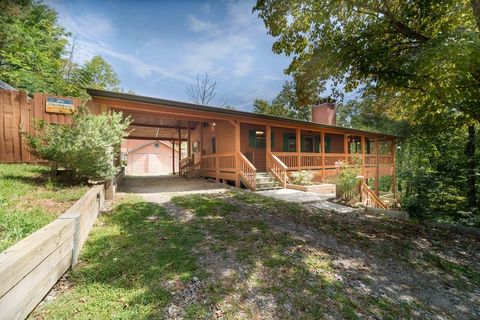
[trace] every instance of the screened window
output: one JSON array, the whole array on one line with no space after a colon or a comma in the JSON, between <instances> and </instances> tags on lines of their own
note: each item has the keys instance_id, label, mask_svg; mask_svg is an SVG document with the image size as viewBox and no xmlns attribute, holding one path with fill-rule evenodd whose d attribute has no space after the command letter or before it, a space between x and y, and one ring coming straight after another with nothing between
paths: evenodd
<instances>
[{"instance_id":1,"label":"screened window","mask_svg":"<svg viewBox=\"0 0 480 320\"><path fill-rule=\"evenodd\" d=\"M261 149L265 149L266 147L266 132L263 130L250 130L249 133L249 147L254 148ZM274 136L272 131L271 136L271 145L273 148L274 142Z\"/></svg>"},{"instance_id":2,"label":"screened window","mask_svg":"<svg viewBox=\"0 0 480 320\"><path fill-rule=\"evenodd\" d=\"M286 133L284 134L283 145L283 152L295 152L296 150L296 138L294 133Z\"/></svg>"}]
</instances>

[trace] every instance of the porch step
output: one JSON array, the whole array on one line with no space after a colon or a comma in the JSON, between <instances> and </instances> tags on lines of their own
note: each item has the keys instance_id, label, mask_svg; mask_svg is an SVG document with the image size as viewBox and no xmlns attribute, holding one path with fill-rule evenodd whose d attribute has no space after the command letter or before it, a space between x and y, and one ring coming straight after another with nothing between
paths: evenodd
<instances>
[{"instance_id":1,"label":"porch step","mask_svg":"<svg viewBox=\"0 0 480 320\"><path fill-rule=\"evenodd\" d=\"M272 174L265 172L257 172L256 177L256 181L257 191L269 190L276 189L281 189L281 188L277 180L270 175Z\"/></svg>"}]
</instances>

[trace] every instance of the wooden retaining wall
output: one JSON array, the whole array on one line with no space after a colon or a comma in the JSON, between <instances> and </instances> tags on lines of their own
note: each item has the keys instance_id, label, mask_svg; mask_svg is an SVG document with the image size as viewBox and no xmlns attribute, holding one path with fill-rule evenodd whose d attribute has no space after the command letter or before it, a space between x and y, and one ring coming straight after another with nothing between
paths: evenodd
<instances>
[{"instance_id":1,"label":"wooden retaining wall","mask_svg":"<svg viewBox=\"0 0 480 320\"><path fill-rule=\"evenodd\" d=\"M32 156L21 137L20 130L21 129L30 133L34 132L33 127L35 120L43 120L49 123L57 123L62 124L71 122L69 116L61 113L46 112L46 103L47 97L55 97L44 93L35 93L31 99L25 91L17 91L0 89L0 163L11 163L15 162L34 163L38 160ZM73 100L75 107L82 105L82 100L75 98L67 98ZM62 99L67 97L58 97Z\"/></svg>"},{"instance_id":2,"label":"wooden retaining wall","mask_svg":"<svg viewBox=\"0 0 480 320\"><path fill-rule=\"evenodd\" d=\"M105 199L105 185L97 185L92 188L61 216L52 222L4 251L0 255L0 319L25 319L30 313L52 288L58 280L68 269L76 264L81 249L96 219Z\"/></svg>"}]
</instances>

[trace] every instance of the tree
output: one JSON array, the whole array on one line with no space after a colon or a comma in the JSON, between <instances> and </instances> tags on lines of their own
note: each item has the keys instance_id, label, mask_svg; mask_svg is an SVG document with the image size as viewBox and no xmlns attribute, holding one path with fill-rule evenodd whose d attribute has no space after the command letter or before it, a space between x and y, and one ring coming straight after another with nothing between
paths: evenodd
<instances>
[{"instance_id":1,"label":"tree","mask_svg":"<svg viewBox=\"0 0 480 320\"><path fill-rule=\"evenodd\" d=\"M208 105L215 98L216 92L215 93L216 86L216 82L211 80L208 76L208 74L205 74L202 79L198 74L196 77L196 81L187 88L186 92L191 101L197 104L202 105Z\"/></svg>"},{"instance_id":2,"label":"tree","mask_svg":"<svg viewBox=\"0 0 480 320\"><path fill-rule=\"evenodd\" d=\"M117 75L109 64L100 56L95 56L81 67L74 62L75 52L75 39L71 40L70 51L66 49L71 37L57 22L57 12L40 2L29 0L19 1L9 0L0 2L0 79L18 88L25 89L30 92L47 92L52 94L73 96L87 98L85 87L91 87L116 91L120 91L120 82Z\"/></svg>"},{"instance_id":3,"label":"tree","mask_svg":"<svg viewBox=\"0 0 480 320\"><path fill-rule=\"evenodd\" d=\"M69 95L82 95L83 88L91 88L114 91L118 92L123 91L120 85L120 81L116 73L112 68L110 64L104 60L101 56L97 55L90 60L84 63L83 66L79 67L75 64L69 61L64 64L68 65L72 65L65 74L67 82L71 85L68 91Z\"/></svg>"},{"instance_id":4,"label":"tree","mask_svg":"<svg viewBox=\"0 0 480 320\"><path fill-rule=\"evenodd\" d=\"M119 154L121 141L128 135L126 131L131 121L123 118L122 113L111 112L107 114L93 115L83 108L79 108L72 116L72 124L49 124L43 121L36 124L35 134L24 133L25 138L33 153L37 156L67 169L73 181L78 182L90 179L102 179L111 178L119 171L114 163L115 157Z\"/></svg>"},{"instance_id":5,"label":"tree","mask_svg":"<svg viewBox=\"0 0 480 320\"><path fill-rule=\"evenodd\" d=\"M273 100L271 104L267 101L262 99L256 99L254 102L254 112L275 116L309 121L311 117L311 105L299 106L293 81L285 81L280 92Z\"/></svg>"},{"instance_id":6,"label":"tree","mask_svg":"<svg viewBox=\"0 0 480 320\"><path fill-rule=\"evenodd\" d=\"M470 2L466 0L423 1L361 0L327 0L323 1L305 0L259 0L255 7L271 34L277 38L273 47L274 53L284 53L294 57L286 73L294 76L300 98L307 98L310 91L322 91L329 79L337 86L344 85L347 91L358 89L383 95L396 96L399 103L416 101L414 111L421 113L444 111L453 112L478 122L480 118L480 109L477 104L480 97L480 46L479 31Z\"/></svg>"},{"instance_id":7,"label":"tree","mask_svg":"<svg viewBox=\"0 0 480 320\"><path fill-rule=\"evenodd\" d=\"M258 0L255 8L272 35L277 37L273 47L274 52L294 56L286 72L294 77L300 102L307 101L313 92L321 92L330 81L339 89L362 92L363 97L373 97L373 108L382 108L377 113L399 121L407 121L412 125L423 127L452 128L452 123L468 134L464 144L469 179L464 185L468 192L471 210L478 210L476 177L478 173L475 144L475 127L480 121L480 44L480 0L409 1L379 0L327 0L323 1L305 0Z\"/></svg>"},{"instance_id":8,"label":"tree","mask_svg":"<svg viewBox=\"0 0 480 320\"><path fill-rule=\"evenodd\" d=\"M62 27L57 24L57 13L45 5L32 0L18 1L8 0L0 2L0 78L14 87L26 89L31 92L40 91L61 94L66 85L62 75L62 58L68 35Z\"/></svg>"},{"instance_id":9,"label":"tree","mask_svg":"<svg viewBox=\"0 0 480 320\"><path fill-rule=\"evenodd\" d=\"M87 61L81 69L81 72L84 76L85 81L85 85L92 88L101 89L112 91L119 91L121 90L120 86L119 88L120 82L116 73L112 68L110 64L104 60L100 55L95 55L91 60Z\"/></svg>"}]
</instances>

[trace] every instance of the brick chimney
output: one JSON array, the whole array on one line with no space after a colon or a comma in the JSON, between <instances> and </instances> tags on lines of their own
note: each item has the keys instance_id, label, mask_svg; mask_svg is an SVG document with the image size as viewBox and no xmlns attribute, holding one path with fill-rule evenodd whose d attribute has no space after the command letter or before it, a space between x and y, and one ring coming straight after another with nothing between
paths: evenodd
<instances>
[{"instance_id":1,"label":"brick chimney","mask_svg":"<svg viewBox=\"0 0 480 320\"><path fill-rule=\"evenodd\" d=\"M326 102L327 103L323 103L313 106L312 109L312 122L335 126L336 124L336 107L334 103Z\"/></svg>"}]
</instances>

